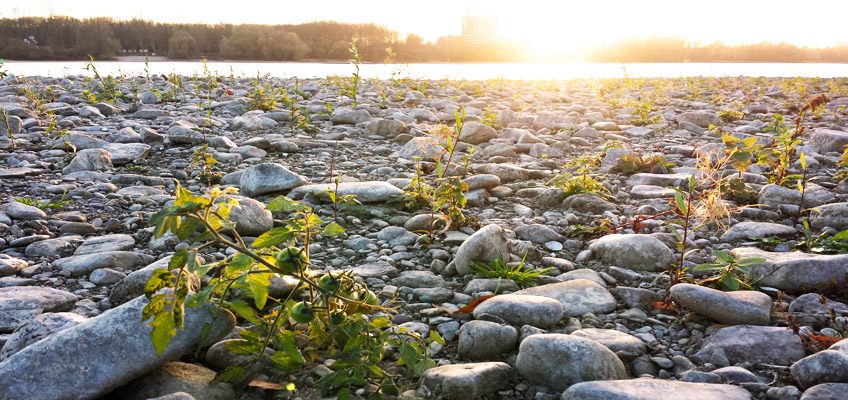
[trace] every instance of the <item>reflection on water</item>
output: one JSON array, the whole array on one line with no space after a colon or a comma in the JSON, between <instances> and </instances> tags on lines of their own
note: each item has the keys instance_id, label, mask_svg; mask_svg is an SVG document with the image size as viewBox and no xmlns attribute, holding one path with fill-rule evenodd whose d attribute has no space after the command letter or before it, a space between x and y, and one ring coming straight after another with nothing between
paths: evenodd
<instances>
[{"instance_id":1,"label":"reflection on water","mask_svg":"<svg viewBox=\"0 0 848 400\"><path fill-rule=\"evenodd\" d=\"M561 64L527 63L429 63L425 64L361 64L361 75L366 78L391 78L393 71L404 77L438 79L444 78L478 80L497 78L533 80L623 77L624 71L621 64L579 63ZM632 77L657 77L674 78L682 76L704 76L721 77L725 76L806 77L848 77L848 64L786 63L650 63L650 64L626 64L626 72ZM354 67L345 63L211 62L207 62L209 69L220 75L230 75L231 69L235 76L271 75L280 77L321 78L333 75L351 75ZM85 62L26 62L6 61L4 69L15 74L62 77L71 74L92 75L85 68ZM187 62L167 62L149 62L149 74L169 74L173 72L184 75L202 74L202 63L197 61ZM96 62L95 66L102 75L116 75L120 72L137 75L144 75L144 62Z\"/></svg>"}]
</instances>

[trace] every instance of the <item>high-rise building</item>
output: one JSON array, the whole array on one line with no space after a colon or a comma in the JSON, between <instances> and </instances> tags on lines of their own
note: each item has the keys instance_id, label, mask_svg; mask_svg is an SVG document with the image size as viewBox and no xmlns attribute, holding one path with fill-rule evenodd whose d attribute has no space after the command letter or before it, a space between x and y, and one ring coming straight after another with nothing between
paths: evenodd
<instances>
[{"instance_id":1,"label":"high-rise building","mask_svg":"<svg viewBox=\"0 0 848 400\"><path fill-rule=\"evenodd\" d=\"M462 39L467 43L473 47L485 47L493 45L499 39L499 22L497 17L493 14L485 12L475 12L471 11L462 17Z\"/></svg>"}]
</instances>

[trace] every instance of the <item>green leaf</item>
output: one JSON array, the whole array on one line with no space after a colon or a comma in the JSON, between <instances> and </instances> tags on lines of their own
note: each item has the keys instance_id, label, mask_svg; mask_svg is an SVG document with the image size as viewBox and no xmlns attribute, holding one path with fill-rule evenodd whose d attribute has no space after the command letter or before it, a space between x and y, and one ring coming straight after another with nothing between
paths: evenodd
<instances>
[{"instance_id":1,"label":"green leaf","mask_svg":"<svg viewBox=\"0 0 848 400\"><path fill-rule=\"evenodd\" d=\"M345 232L345 229L339 224L335 222L331 222L325 226L323 232L322 230L321 235L326 236L330 236L330 237L339 235Z\"/></svg>"},{"instance_id":2,"label":"green leaf","mask_svg":"<svg viewBox=\"0 0 848 400\"><path fill-rule=\"evenodd\" d=\"M436 330L430 330L429 340L444 345L445 341Z\"/></svg>"},{"instance_id":3,"label":"green leaf","mask_svg":"<svg viewBox=\"0 0 848 400\"><path fill-rule=\"evenodd\" d=\"M255 354L260 351L262 347L262 343L258 342L253 342L246 340L236 339L238 340L228 340L224 342L226 347L234 354L243 355L250 355Z\"/></svg>"},{"instance_id":4,"label":"green leaf","mask_svg":"<svg viewBox=\"0 0 848 400\"><path fill-rule=\"evenodd\" d=\"M376 365L371 363L365 363L363 366L372 376L377 377L383 377L383 373L381 369Z\"/></svg>"},{"instance_id":5,"label":"green leaf","mask_svg":"<svg viewBox=\"0 0 848 400\"><path fill-rule=\"evenodd\" d=\"M408 343L404 343L400 349L400 361L410 369L414 366L418 358L418 353L414 347Z\"/></svg>"},{"instance_id":6,"label":"green leaf","mask_svg":"<svg viewBox=\"0 0 848 400\"><path fill-rule=\"evenodd\" d=\"M400 394L400 390L398 386L389 378L385 378L381 384L381 392L386 395L396 395Z\"/></svg>"},{"instance_id":7,"label":"green leaf","mask_svg":"<svg viewBox=\"0 0 848 400\"><path fill-rule=\"evenodd\" d=\"M834 240L841 241L848 240L848 230L844 230L832 236L833 241Z\"/></svg>"},{"instance_id":8,"label":"green leaf","mask_svg":"<svg viewBox=\"0 0 848 400\"><path fill-rule=\"evenodd\" d=\"M735 291L739 289L740 285L740 281L735 275L731 274L723 275L721 281L724 286L730 290Z\"/></svg>"},{"instance_id":9,"label":"green leaf","mask_svg":"<svg viewBox=\"0 0 848 400\"><path fill-rule=\"evenodd\" d=\"M155 270L152 276L148 280L145 286L144 291L149 297L160 289L173 286L172 280L175 278L174 274L169 270L164 268Z\"/></svg>"},{"instance_id":10,"label":"green leaf","mask_svg":"<svg viewBox=\"0 0 848 400\"><path fill-rule=\"evenodd\" d=\"M429 358L424 358L417 362L412 369L414 376L418 377L423 375L426 371L436 366L435 361Z\"/></svg>"},{"instance_id":11,"label":"green leaf","mask_svg":"<svg viewBox=\"0 0 848 400\"><path fill-rule=\"evenodd\" d=\"M686 203L684 199L682 194L678 191L679 192L675 192L675 202L680 213L684 215L684 216L688 214L687 209Z\"/></svg>"},{"instance_id":12,"label":"green leaf","mask_svg":"<svg viewBox=\"0 0 848 400\"><path fill-rule=\"evenodd\" d=\"M807 169L807 165L804 152L800 152L799 157L799 159L802 169L806 170Z\"/></svg>"},{"instance_id":13,"label":"green leaf","mask_svg":"<svg viewBox=\"0 0 848 400\"><path fill-rule=\"evenodd\" d=\"M242 300L235 300L230 303L229 308L236 313L247 320L255 325L261 325L257 317L253 308L246 302Z\"/></svg>"},{"instance_id":14,"label":"green leaf","mask_svg":"<svg viewBox=\"0 0 848 400\"><path fill-rule=\"evenodd\" d=\"M161 355L170 343L172 337L176 335L176 324L172 313L164 311L157 314L153 320L147 325L153 327L150 334L152 343L157 354L157 355Z\"/></svg>"},{"instance_id":15,"label":"green leaf","mask_svg":"<svg viewBox=\"0 0 848 400\"><path fill-rule=\"evenodd\" d=\"M294 236L294 234L288 226L284 226L275 228L264 233L255 239L251 246L255 248L261 248L275 246L281 243L291 240Z\"/></svg>"},{"instance_id":16,"label":"green leaf","mask_svg":"<svg viewBox=\"0 0 848 400\"><path fill-rule=\"evenodd\" d=\"M737 264L741 266L753 265L754 264L758 264L768 261L764 258L745 258L747 259L742 259L737 261Z\"/></svg>"},{"instance_id":17,"label":"green leaf","mask_svg":"<svg viewBox=\"0 0 848 400\"><path fill-rule=\"evenodd\" d=\"M337 398L337 400L350 400L351 395L351 391L349 387L344 387L336 394Z\"/></svg>"},{"instance_id":18,"label":"green leaf","mask_svg":"<svg viewBox=\"0 0 848 400\"><path fill-rule=\"evenodd\" d=\"M713 250L712 253L716 258L728 264L733 263L735 260L731 255L724 251L720 250Z\"/></svg>"},{"instance_id":19,"label":"green leaf","mask_svg":"<svg viewBox=\"0 0 848 400\"><path fill-rule=\"evenodd\" d=\"M697 181L696 178L695 174L692 174L690 177L688 185L689 193L693 193L695 189Z\"/></svg>"},{"instance_id":20,"label":"green leaf","mask_svg":"<svg viewBox=\"0 0 848 400\"><path fill-rule=\"evenodd\" d=\"M186 249L181 249L176 251L169 262L169 269L173 270L174 269L178 269L182 267L186 264L188 257L188 253Z\"/></svg>"},{"instance_id":21,"label":"green leaf","mask_svg":"<svg viewBox=\"0 0 848 400\"><path fill-rule=\"evenodd\" d=\"M724 268L724 265L720 264L701 264L691 269L693 270L691 271L696 271L713 270L720 269Z\"/></svg>"},{"instance_id":22,"label":"green leaf","mask_svg":"<svg viewBox=\"0 0 848 400\"><path fill-rule=\"evenodd\" d=\"M182 241L188 239L197 229L201 225L201 221L195 218L188 218L188 217L183 220L181 224L175 233L178 238Z\"/></svg>"},{"instance_id":23,"label":"green leaf","mask_svg":"<svg viewBox=\"0 0 848 400\"><path fill-rule=\"evenodd\" d=\"M294 331L283 331L282 337L281 344L282 351L294 362L298 364L303 364L306 362L299 349L297 346L295 339L296 335Z\"/></svg>"},{"instance_id":24,"label":"green leaf","mask_svg":"<svg viewBox=\"0 0 848 400\"><path fill-rule=\"evenodd\" d=\"M231 365L222 371L216 374L215 378L209 383L213 384L218 383L230 383L239 381L244 375L244 367L237 365Z\"/></svg>"},{"instance_id":25,"label":"green leaf","mask_svg":"<svg viewBox=\"0 0 848 400\"><path fill-rule=\"evenodd\" d=\"M371 322L371 326L377 329L384 329L390 327L392 324L390 320L385 317L381 317L376 319ZM431 333L436 331L431 330Z\"/></svg>"},{"instance_id":26,"label":"green leaf","mask_svg":"<svg viewBox=\"0 0 848 400\"><path fill-rule=\"evenodd\" d=\"M284 196L279 196L271 201L265 208L270 211L275 212L284 212L297 211L302 209L303 207L302 203L295 201Z\"/></svg>"}]
</instances>

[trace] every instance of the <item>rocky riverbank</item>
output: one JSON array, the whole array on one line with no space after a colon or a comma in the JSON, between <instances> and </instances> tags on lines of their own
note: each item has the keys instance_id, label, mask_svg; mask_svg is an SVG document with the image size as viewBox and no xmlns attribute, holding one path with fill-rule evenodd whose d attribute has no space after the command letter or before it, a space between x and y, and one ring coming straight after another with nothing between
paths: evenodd
<instances>
[{"instance_id":1,"label":"rocky riverbank","mask_svg":"<svg viewBox=\"0 0 848 400\"><path fill-rule=\"evenodd\" d=\"M213 320L204 308L187 309L184 331L157 357L141 314L145 282L186 244L171 234L154 239L149 217L173 201L176 184L202 195L209 181L240 188L241 206L232 216L241 235L252 238L283 223L263 207L280 194L304 201L330 221L334 210L319 193L340 173L339 194L352 194L363 204L346 206L337 220L347 232L311 244L311 268L323 271L353 270L384 302L397 295L394 323L425 336L434 329L447 341L434 356L438 364L419 380L405 379L403 397L531 399L848 399L848 341L838 341L848 324L848 245L830 236L848 227L848 188L837 176L843 146L848 143L848 83L843 79L684 78L554 82L362 81L357 104L339 92L340 79L138 77L117 81L110 94L99 81L80 77L7 77L0 82L1 133L11 133L16 143L0 142L0 382L1 399L189 399L269 399L287 391L208 383L216 372L239 359L223 344L248 324L230 314L217 318L201 352L195 352L203 325ZM774 185L775 166L749 165L744 173L725 168L745 181L728 204L734 214L688 234L682 283L672 286L666 272L681 259L672 226L681 229L672 199L693 173L707 185L706 171L696 160L725 155L722 134L771 148L814 94L828 94L826 108L804 114L805 133L784 168L806 182L803 195L794 185ZM442 124L452 128L460 106L466 115L449 174L460 175L467 186L465 214L477 220L437 233L428 245L429 212L399 202L419 167L432 172L431 160L444 154L444 142L435 133ZM691 267L716 262L716 250L735 260L762 259L737 273L753 290L724 291L689 283L709 276ZM289 398L322 398L313 382L330 371L328 360L317 360L290 375L259 367L251 377L296 385ZM499 256L528 270L545 270L533 285L476 276L470 263ZM568 196L562 172L583 173L562 165L586 155L597 156L586 174L603 185L590 192ZM475 299L498 292L469 313L455 313ZM224 249L209 248L200 261L224 260ZM648 170L632 171L622 166L642 163ZM799 210L810 220L806 233ZM389 350L386 363L399 357Z\"/></svg>"}]
</instances>

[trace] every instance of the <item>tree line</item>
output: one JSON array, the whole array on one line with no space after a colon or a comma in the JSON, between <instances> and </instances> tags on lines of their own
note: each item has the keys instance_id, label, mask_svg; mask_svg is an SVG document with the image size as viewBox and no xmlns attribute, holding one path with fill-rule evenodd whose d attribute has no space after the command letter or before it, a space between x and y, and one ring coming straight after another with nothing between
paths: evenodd
<instances>
[{"instance_id":1,"label":"tree line","mask_svg":"<svg viewBox=\"0 0 848 400\"><path fill-rule=\"evenodd\" d=\"M0 58L23 60L78 60L93 57L101 61L122 55L147 54L179 59L195 59L199 58L268 61L325 60L350 60L350 42L355 37L360 57L367 62L434 62L455 61L516 62L534 60L527 44L504 39L483 43L460 36L445 36L435 43L427 42L412 33L401 39L397 32L372 23L357 24L323 21L286 25L161 23L139 19L125 20L106 18L78 19L64 16L0 18ZM730 46L719 43L703 44L689 42L682 38L651 37L623 39L613 44L583 48L578 54L559 55L548 59L552 61L641 62L848 62L848 45L814 49L783 43L764 43Z\"/></svg>"}]
</instances>

